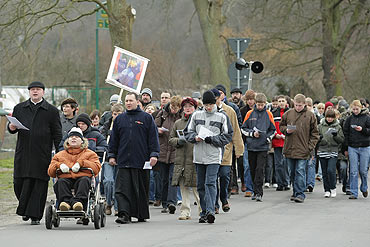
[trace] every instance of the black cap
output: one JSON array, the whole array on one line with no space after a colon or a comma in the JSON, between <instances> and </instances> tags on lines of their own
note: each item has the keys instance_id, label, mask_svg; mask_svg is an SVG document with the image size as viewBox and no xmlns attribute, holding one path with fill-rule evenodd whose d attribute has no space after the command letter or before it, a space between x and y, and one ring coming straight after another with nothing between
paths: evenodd
<instances>
[{"instance_id":1,"label":"black cap","mask_svg":"<svg viewBox=\"0 0 370 247\"><path fill-rule=\"evenodd\" d=\"M215 104L216 102L215 96L212 91L209 90L209 91L204 92L203 97L203 104Z\"/></svg>"},{"instance_id":2,"label":"black cap","mask_svg":"<svg viewBox=\"0 0 370 247\"><path fill-rule=\"evenodd\" d=\"M38 87L36 88L43 88L41 89L45 90L45 86L42 82L36 81L32 82L28 85L28 90L30 90L32 88Z\"/></svg>"},{"instance_id":3,"label":"black cap","mask_svg":"<svg viewBox=\"0 0 370 247\"><path fill-rule=\"evenodd\" d=\"M230 91L231 94L237 92L241 93L242 95L242 90L239 88L235 88Z\"/></svg>"},{"instance_id":4,"label":"black cap","mask_svg":"<svg viewBox=\"0 0 370 247\"><path fill-rule=\"evenodd\" d=\"M76 123L80 122L84 122L86 125L90 126L92 122L88 114L84 113L82 113L77 117L76 122Z\"/></svg>"},{"instance_id":5,"label":"black cap","mask_svg":"<svg viewBox=\"0 0 370 247\"><path fill-rule=\"evenodd\" d=\"M221 91L226 95L226 89L224 85L220 84L218 84L215 88Z\"/></svg>"},{"instance_id":6,"label":"black cap","mask_svg":"<svg viewBox=\"0 0 370 247\"><path fill-rule=\"evenodd\" d=\"M212 91L215 97L220 97L220 93L218 89L214 88L209 91Z\"/></svg>"}]
</instances>

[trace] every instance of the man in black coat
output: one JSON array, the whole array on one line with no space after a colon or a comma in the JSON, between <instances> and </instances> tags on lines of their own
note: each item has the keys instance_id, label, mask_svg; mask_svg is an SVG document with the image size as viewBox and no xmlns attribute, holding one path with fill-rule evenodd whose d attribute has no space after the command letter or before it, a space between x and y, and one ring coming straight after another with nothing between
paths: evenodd
<instances>
[{"instance_id":1,"label":"man in black coat","mask_svg":"<svg viewBox=\"0 0 370 247\"><path fill-rule=\"evenodd\" d=\"M47 173L48 167L51 161L53 143L57 150L62 135L62 131L60 118L58 109L50 104L43 98L45 87L41 82L33 82L28 86L30 99L16 105L13 111L13 117L17 118L28 130L18 129L16 125L8 123L8 129L11 134L18 133L14 162L14 190L19 203L16 212L19 215L26 221L32 219L31 225L39 225L42 218L47 196L48 185L49 177Z\"/></svg>"}]
</instances>

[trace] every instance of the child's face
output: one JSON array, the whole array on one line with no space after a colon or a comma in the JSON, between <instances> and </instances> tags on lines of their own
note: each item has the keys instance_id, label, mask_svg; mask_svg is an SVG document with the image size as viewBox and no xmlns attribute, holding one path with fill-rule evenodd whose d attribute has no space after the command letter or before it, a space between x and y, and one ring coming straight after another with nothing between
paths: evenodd
<instances>
[{"instance_id":1,"label":"child's face","mask_svg":"<svg viewBox=\"0 0 370 247\"><path fill-rule=\"evenodd\" d=\"M285 108L287 104L287 100L286 102L285 98L279 98L278 100L278 104L280 108Z\"/></svg>"},{"instance_id":2,"label":"child's face","mask_svg":"<svg viewBox=\"0 0 370 247\"><path fill-rule=\"evenodd\" d=\"M273 101L272 104L272 108L277 108L279 104L278 105L278 101Z\"/></svg>"},{"instance_id":3,"label":"child's face","mask_svg":"<svg viewBox=\"0 0 370 247\"><path fill-rule=\"evenodd\" d=\"M117 116L122 113L121 111L117 112L114 111L112 112L113 122Z\"/></svg>"}]
</instances>

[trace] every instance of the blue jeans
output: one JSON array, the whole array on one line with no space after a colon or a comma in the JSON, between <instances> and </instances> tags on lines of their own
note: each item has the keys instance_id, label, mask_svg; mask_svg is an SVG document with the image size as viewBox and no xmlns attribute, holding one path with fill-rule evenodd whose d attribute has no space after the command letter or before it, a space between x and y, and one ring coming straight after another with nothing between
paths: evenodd
<instances>
[{"instance_id":1,"label":"blue jeans","mask_svg":"<svg viewBox=\"0 0 370 247\"><path fill-rule=\"evenodd\" d=\"M312 186L313 189L315 185L316 163L316 159L314 156L313 160L311 157L308 161L306 173L306 186Z\"/></svg>"},{"instance_id":2,"label":"blue jeans","mask_svg":"<svg viewBox=\"0 0 370 247\"><path fill-rule=\"evenodd\" d=\"M244 175L244 182L246 186L246 191L249 192L253 192L253 183L250 171L249 161L248 158L248 154L247 145L245 142L245 148L243 156Z\"/></svg>"},{"instance_id":3,"label":"blue jeans","mask_svg":"<svg viewBox=\"0 0 370 247\"><path fill-rule=\"evenodd\" d=\"M117 202L114 197L115 191L115 179L117 172L117 166L112 166L107 162L106 161L103 165L104 174L103 183L106 199L107 205L110 206L114 205L115 210L117 211Z\"/></svg>"},{"instance_id":4,"label":"blue jeans","mask_svg":"<svg viewBox=\"0 0 370 247\"><path fill-rule=\"evenodd\" d=\"M155 187L154 172L153 170L150 170L150 178L149 193L149 200L151 201L155 201Z\"/></svg>"},{"instance_id":5,"label":"blue jeans","mask_svg":"<svg viewBox=\"0 0 370 247\"><path fill-rule=\"evenodd\" d=\"M346 160L339 160L340 168L340 177L342 181L342 187L349 191L350 190L348 178L348 161Z\"/></svg>"},{"instance_id":6,"label":"blue jeans","mask_svg":"<svg viewBox=\"0 0 370 247\"><path fill-rule=\"evenodd\" d=\"M162 204L163 208L167 208L169 204L177 205L177 186L173 186L171 185L172 179L173 174L174 164L168 164L160 162L160 170L162 182Z\"/></svg>"},{"instance_id":7,"label":"blue jeans","mask_svg":"<svg viewBox=\"0 0 370 247\"><path fill-rule=\"evenodd\" d=\"M275 164L276 180L277 184L281 187L285 187L289 185L290 183L289 175L289 171L288 166L282 152L283 148L281 147L275 147L274 150L274 160Z\"/></svg>"},{"instance_id":8,"label":"blue jeans","mask_svg":"<svg viewBox=\"0 0 370 247\"><path fill-rule=\"evenodd\" d=\"M368 168L370 156L370 146L366 147L364 147L354 148L349 146L348 149L349 160L350 168L350 177L349 181L350 185L350 190L352 194L356 197L358 197L358 174L360 174L361 183L360 190L362 192L366 192L368 188L367 183L368 172Z\"/></svg>"},{"instance_id":9,"label":"blue jeans","mask_svg":"<svg viewBox=\"0 0 370 247\"><path fill-rule=\"evenodd\" d=\"M293 185L293 196L295 197L299 197L303 199L305 198L305 196L304 192L306 188L306 168L308 161L308 160L286 158L286 161L290 169L291 175L291 181Z\"/></svg>"},{"instance_id":10,"label":"blue jeans","mask_svg":"<svg viewBox=\"0 0 370 247\"><path fill-rule=\"evenodd\" d=\"M331 192L329 191L336 188L336 167L337 157L332 157L334 158L320 158L320 162L322 169L323 179L324 191L327 192Z\"/></svg>"},{"instance_id":11,"label":"blue jeans","mask_svg":"<svg viewBox=\"0 0 370 247\"><path fill-rule=\"evenodd\" d=\"M162 199L162 183L161 174L159 170L152 170L154 179L154 184L155 184L154 188L155 188L154 196L155 200L157 200L161 201ZM161 167L160 166L159 162L156 166L157 166Z\"/></svg>"},{"instance_id":12,"label":"blue jeans","mask_svg":"<svg viewBox=\"0 0 370 247\"><path fill-rule=\"evenodd\" d=\"M216 187L217 180L217 176L220 165L218 164L207 164L209 165L196 164L197 178L197 190L199 194L200 199L200 203L202 211L199 216L205 216L208 214L215 214L215 206L217 190Z\"/></svg>"},{"instance_id":13,"label":"blue jeans","mask_svg":"<svg viewBox=\"0 0 370 247\"><path fill-rule=\"evenodd\" d=\"M227 198L228 200L228 187L230 180L230 174L231 166L220 166L218 173L219 181L219 187L217 182L217 191L216 202L215 206L218 208L220 208L220 206L218 202L218 200L219 198L221 202L223 206L224 205L228 203Z\"/></svg>"}]
</instances>

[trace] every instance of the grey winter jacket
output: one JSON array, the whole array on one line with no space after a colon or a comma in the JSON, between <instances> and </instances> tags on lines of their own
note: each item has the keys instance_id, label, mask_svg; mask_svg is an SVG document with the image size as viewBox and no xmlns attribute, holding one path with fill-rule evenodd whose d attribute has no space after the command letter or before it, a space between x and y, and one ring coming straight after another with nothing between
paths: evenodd
<instances>
[{"instance_id":1,"label":"grey winter jacket","mask_svg":"<svg viewBox=\"0 0 370 247\"><path fill-rule=\"evenodd\" d=\"M189 122L184 131L185 137L187 141L194 144L193 158L193 162L197 164L221 164L223 155L224 146L232 141L233 130L229 119L224 112L217 111L216 104L211 113L204 110L194 112ZM209 144L204 141L196 142L195 137L198 136L201 126L202 126L213 132L215 134L211 138L211 143Z\"/></svg>"},{"instance_id":2,"label":"grey winter jacket","mask_svg":"<svg viewBox=\"0 0 370 247\"><path fill-rule=\"evenodd\" d=\"M318 151L323 152L329 152L327 153L335 152L337 153L341 150L339 149L344 140L344 135L341 127L338 120L334 120L334 122L333 123L329 125L325 120L325 118L322 118L318 127L319 134L320 136L320 140L319 144ZM333 131L337 132L337 133L336 137L331 134Z\"/></svg>"}]
</instances>

